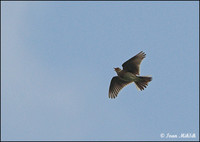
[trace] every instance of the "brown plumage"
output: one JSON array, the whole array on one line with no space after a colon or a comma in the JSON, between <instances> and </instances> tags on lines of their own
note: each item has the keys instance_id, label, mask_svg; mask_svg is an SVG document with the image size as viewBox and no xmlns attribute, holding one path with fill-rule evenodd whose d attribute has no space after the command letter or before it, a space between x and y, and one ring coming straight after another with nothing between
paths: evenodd
<instances>
[{"instance_id":1,"label":"brown plumage","mask_svg":"<svg viewBox=\"0 0 200 142\"><path fill-rule=\"evenodd\" d=\"M129 59L129 60L122 64L123 70L122 70L119 68L114 68L118 76L113 77L110 84L109 93L109 98L113 98L117 97L118 94L121 89L127 85L133 82L135 83L137 88L140 90L144 90L144 88L146 88L148 84L152 79L152 77L146 76L136 76L140 74L140 65L142 61L145 58L146 54L142 51L133 57Z\"/></svg>"}]
</instances>

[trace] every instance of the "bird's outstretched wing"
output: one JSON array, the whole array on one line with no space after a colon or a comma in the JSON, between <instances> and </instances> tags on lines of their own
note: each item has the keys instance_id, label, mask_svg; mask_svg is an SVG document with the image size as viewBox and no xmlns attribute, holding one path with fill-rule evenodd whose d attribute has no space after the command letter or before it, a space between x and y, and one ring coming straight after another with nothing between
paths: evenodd
<instances>
[{"instance_id":1,"label":"bird's outstretched wing","mask_svg":"<svg viewBox=\"0 0 200 142\"><path fill-rule=\"evenodd\" d=\"M117 97L118 94L121 89L130 83L132 82L127 82L121 79L117 76L116 76L114 77L113 77L110 84L109 93L109 98L113 98Z\"/></svg>"},{"instance_id":2,"label":"bird's outstretched wing","mask_svg":"<svg viewBox=\"0 0 200 142\"><path fill-rule=\"evenodd\" d=\"M123 68L123 70L125 70L132 73L136 75L139 75L140 73L140 66L141 62L145 57L146 54L142 51L138 53L138 54L131 58L129 60L122 64Z\"/></svg>"}]
</instances>

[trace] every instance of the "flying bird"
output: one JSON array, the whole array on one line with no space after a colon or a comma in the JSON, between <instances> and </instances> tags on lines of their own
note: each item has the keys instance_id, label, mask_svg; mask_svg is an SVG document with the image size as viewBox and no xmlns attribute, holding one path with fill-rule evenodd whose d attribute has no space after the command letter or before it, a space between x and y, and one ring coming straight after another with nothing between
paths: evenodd
<instances>
[{"instance_id":1,"label":"flying bird","mask_svg":"<svg viewBox=\"0 0 200 142\"><path fill-rule=\"evenodd\" d=\"M118 67L113 69L116 71L117 75L112 78L109 89L109 98L113 98L117 97L118 94L121 89L127 85L133 82L134 82L137 88L142 91L143 90L147 87L148 83L152 80L152 77L148 76L139 76L140 72L140 65L143 59L145 58L146 54L142 51L136 55L128 60L122 64L123 70L122 70Z\"/></svg>"}]
</instances>

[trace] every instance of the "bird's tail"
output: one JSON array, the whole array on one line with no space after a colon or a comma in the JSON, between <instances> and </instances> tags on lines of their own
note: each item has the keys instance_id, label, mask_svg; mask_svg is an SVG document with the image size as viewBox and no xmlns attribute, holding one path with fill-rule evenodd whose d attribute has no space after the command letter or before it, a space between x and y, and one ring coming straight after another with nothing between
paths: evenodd
<instances>
[{"instance_id":1,"label":"bird's tail","mask_svg":"<svg viewBox=\"0 0 200 142\"><path fill-rule=\"evenodd\" d=\"M145 89L148 85L148 84L152 79L152 77L146 76L137 76L138 80L137 78L137 81L135 81L136 86L138 89L142 91L143 89L144 91L144 87Z\"/></svg>"}]
</instances>

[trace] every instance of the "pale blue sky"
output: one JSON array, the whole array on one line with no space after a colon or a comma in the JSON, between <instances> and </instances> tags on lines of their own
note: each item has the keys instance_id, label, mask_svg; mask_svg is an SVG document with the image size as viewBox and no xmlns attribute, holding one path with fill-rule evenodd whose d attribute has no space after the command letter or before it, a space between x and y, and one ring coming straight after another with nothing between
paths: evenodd
<instances>
[{"instance_id":1,"label":"pale blue sky","mask_svg":"<svg viewBox=\"0 0 200 142\"><path fill-rule=\"evenodd\" d=\"M1 107L1 126L2 140L199 140L199 40L199 11L198 2L2 2L1 9L2 30L1 59L1 78ZM144 91L138 91L133 83L121 91L116 99L108 99L108 92L110 81L116 74L112 67L119 67L124 62L141 51L147 54L141 65L141 75L152 75L153 79ZM188 139L180 138L169 139L160 137L160 133L176 135L191 133L195 133L197 137Z\"/></svg>"}]
</instances>

